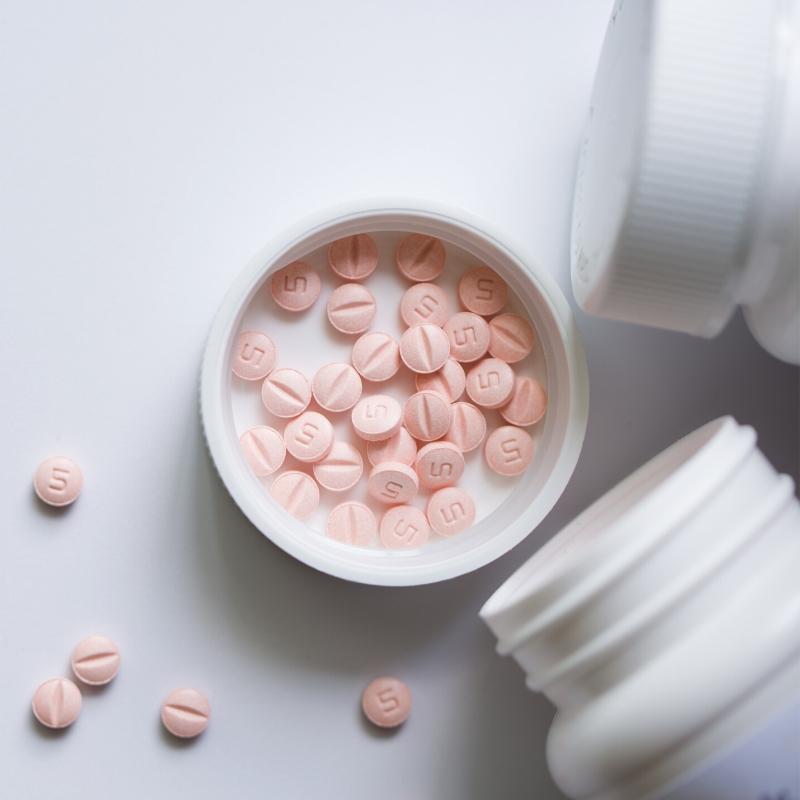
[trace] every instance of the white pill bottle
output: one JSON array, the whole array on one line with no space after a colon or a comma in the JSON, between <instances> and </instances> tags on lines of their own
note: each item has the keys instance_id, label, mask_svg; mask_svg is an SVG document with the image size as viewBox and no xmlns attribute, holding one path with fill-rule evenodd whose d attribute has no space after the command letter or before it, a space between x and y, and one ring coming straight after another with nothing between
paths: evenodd
<instances>
[{"instance_id":1,"label":"white pill bottle","mask_svg":"<svg viewBox=\"0 0 800 800\"><path fill-rule=\"evenodd\" d=\"M791 478L779 476L757 449L755 431L723 417L686 436L605 495L544 546L490 598L480 613L497 637L499 653L512 655L524 670L529 688L544 693L558 709L546 745L550 771L563 793L576 800L800 800L800 508ZM588 313L703 336L715 336L740 304L755 338L776 357L800 364L800 3L795 0L618 0L614 9L599 65L578 171L573 218L572 281L577 301Z\"/></svg>"},{"instance_id":2,"label":"white pill bottle","mask_svg":"<svg viewBox=\"0 0 800 800\"><path fill-rule=\"evenodd\" d=\"M572 237L572 281L577 301L588 313L708 337L716 335L740 305L751 331L763 347L780 359L800 364L800 2L796 0L618 0L609 25L594 85L590 116L582 146L575 196Z\"/></svg>"},{"instance_id":3,"label":"white pill bottle","mask_svg":"<svg viewBox=\"0 0 800 800\"><path fill-rule=\"evenodd\" d=\"M796 800L800 786L800 708L792 705L800 701L800 507L790 478L778 475L757 448L755 432L727 417L710 423L671 446L606 494L548 542L489 599L480 614L498 638L498 652L512 655L526 673L528 688L545 693L558 710L548 736L547 759L556 784L574 800L639 800L668 797L684 800Z\"/></svg>"}]
</instances>

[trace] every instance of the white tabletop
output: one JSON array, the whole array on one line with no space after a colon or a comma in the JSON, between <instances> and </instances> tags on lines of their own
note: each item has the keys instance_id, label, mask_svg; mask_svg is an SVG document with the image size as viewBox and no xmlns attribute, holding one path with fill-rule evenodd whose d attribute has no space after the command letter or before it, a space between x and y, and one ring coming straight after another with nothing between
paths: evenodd
<instances>
[{"instance_id":1,"label":"white tabletop","mask_svg":"<svg viewBox=\"0 0 800 800\"><path fill-rule=\"evenodd\" d=\"M0 795L17 800L184 797L469 800L561 797L545 771L544 742L552 711L546 700L527 691L516 665L493 654L493 638L476 616L480 605L511 571L589 502L678 436L725 412L756 426L763 449L779 469L797 474L798 373L760 351L738 318L713 342L579 317L590 364L592 405L585 451L562 501L529 539L494 565L446 584L399 591L351 585L312 571L271 546L234 508L207 457L197 417L198 364L211 318L231 279L255 250L278 230L325 206L373 195L427 198L467 208L534 252L568 291L569 217L577 148L610 1L434 3L430 0L309 2L20 2L4 2L0 27L0 254L6 287L0 296L2 423L0 562ZM28 702L39 681L65 672L72 644L90 632L106 632L123 649L122 673L108 689L86 694L80 721L64 735L49 735L33 722ZM379 736L362 723L356 703L367 679L387 671L406 678L417 702L410 722L395 736ZM34 500L29 483L38 460L56 451L72 455L85 468L85 493L68 513L50 513ZM161 733L157 707L175 685L195 685L210 696L213 719L207 734L188 747Z\"/></svg>"}]
</instances>

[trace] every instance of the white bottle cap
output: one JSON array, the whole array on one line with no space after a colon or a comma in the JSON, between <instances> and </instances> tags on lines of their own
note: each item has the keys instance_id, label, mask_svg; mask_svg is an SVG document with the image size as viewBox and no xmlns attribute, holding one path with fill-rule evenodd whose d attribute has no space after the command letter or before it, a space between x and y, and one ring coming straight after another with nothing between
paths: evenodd
<instances>
[{"instance_id":1,"label":"white bottle cap","mask_svg":"<svg viewBox=\"0 0 800 800\"><path fill-rule=\"evenodd\" d=\"M574 207L572 239L572 282L577 301L588 313L705 336L716 335L740 303L759 302L774 277L766 272L779 268L756 255L766 238L779 250L797 221L796 213L800 183L800 148L781 146L798 127L800 2L778 0L618 0L608 31L595 83L589 122L582 148Z\"/></svg>"}]
</instances>

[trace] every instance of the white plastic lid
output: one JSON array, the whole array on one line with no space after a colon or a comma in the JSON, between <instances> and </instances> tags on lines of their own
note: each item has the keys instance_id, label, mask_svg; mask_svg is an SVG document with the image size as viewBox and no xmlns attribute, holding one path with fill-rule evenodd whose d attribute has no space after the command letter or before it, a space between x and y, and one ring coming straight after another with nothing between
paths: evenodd
<instances>
[{"instance_id":1,"label":"white plastic lid","mask_svg":"<svg viewBox=\"0 0 800 800\"><path fill-rule=\"evenodd\" d=\"M504 554L532 532L557 501L573 472L581 448L588 415L588 377L581 342L568 303L549 273L534 266L532 260L503 243L505 239L465 212L422 202L392 198L369 200L325 210L276 237L254 257L233 282L213 324L204 356L201 395L203 426L213 460L234 501L261 532L288 553L315 568L344 579L375 585L417 585L452 578L483 566ZM513 481L491 473L477 449L469 460L459 484L477 500L476 523L455 537L434 537L422 547L405 549L351 546L325 535L325 522L332 507L346 498L325 491L316 513L303 522L291 516L268 495L272 477L258 478L244 459L238 438L244 430L259 424L284 425L266 417L257 384L232 380L230 359L233 341L241 330L261 330L275 339L279 366L290 366L312 376L323 364L350 361L353 339L338 334L325 322L324 303L338 281L328 266L327 251L330 242L359 232L371 235L378 248L381 265L367 282L378 306L374 328L399 338L403 330L396 303L409 284L391 265L397 244L409 231L441 238L447 251L446 269L436 282L455 299L458 276L478 264L490 264L509 286L509 309L528 316L536 327L536 343L526 365L518 364L516 370L530 369L546 385L550 400L545 418L532 431L537 455L530 469ZM273 272L300 258L318 271L324 292L310 318L280 310L268 291ZM364 386L365 393L384 392L403 402L415 389L409 372L382 388ZM330 414L335 431L352 442L349 413ZM347 498L371 504L365 480ZM486 412L492 426L501 424L498 412Z\"/></svg>"},{"instance_id":2,"label":"white plastic lid","mask_svg":"<svg viewBox=\"0 0 800 800\"><path fill-rule=\"evenodd\" d=\"M739 304L757 301L774 276L764 273L776 268L759 256L764 238L781 241L790 235L800 185L800 148L779 146L799 124L797 104L789 99L798 92L798 3L788 0L618 0L609 26L595 82L590 117L582 147L574 205L572 240L572 282L577 301L586 311L601 316L705 336L716 335Z\"/></svg>"}]
</instances>

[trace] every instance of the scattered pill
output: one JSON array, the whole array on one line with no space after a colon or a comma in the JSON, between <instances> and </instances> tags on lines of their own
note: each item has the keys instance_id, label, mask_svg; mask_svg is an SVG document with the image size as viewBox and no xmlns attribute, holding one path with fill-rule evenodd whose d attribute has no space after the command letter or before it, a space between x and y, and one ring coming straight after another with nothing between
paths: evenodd
<instances>
[{"instance_id":1,"label":"scattered pill","mask_svg":"<svg viewBox=\"0 0 800 800\"><path fill-rule=\"evenodd\" d=\"M443 326L450 316L450 303L446 293L440 286L430 283L418 283L407 289L401 300L400 307L401 317L407 326L428 323Z\"/></svg>"},{"instance_id":2,"label":"scattered pill","mask_svg":"<svg viewBox=\"0 0 800 800\"><path fill-rule=\"evenodd\" d=\"M397 462L384 462L372 468L368 480L368 491L371 497L380 502L391 505L408 503L418 493L419 483L417 473L410 466Z\"/></svg>"},{"instance_id":3,"label":"scattered pill","mask_svg":"<svg viewBox=\"0 0 800 800\"><path fill-rule=\"evenodd\" d=\"M400 353L403 363L412 371L418 373L432 373L441 368L446 362L449 356L450 347L448 338L442 328L437 325L429 324L420 324L408 328L402 335L400 341Z\"/></svg>"},{"instance_id":4,"label":"scattered pill","mask_svg":"<svg viewBox=\"0 0 800 800\"><path fill-rule=\"evenodd\" d=\"M327 313L329 320L335 329L346 334L360 334L367 330L373 321L376 311L376 304L373 294L365 287L356 283L348 283L338 287L332 292L327 305Z\"/></svg>"},{"instance_id":5,"label":"scattered pill","mask_svg":"<svg viewBox=\"0 0 800 800\"><path fill-rule=\"evenodd\" d=\"M448 358L444 365L434 373L422 374L417 374L415 378L416 387L418 391L428 390L437 392L453 403L461 397L465 389L466 377L464 370L460 363L453 358Z\"/></svg>"},{"instance_id":6,"label":"scattered pill","mask_svg":"<svg viewBox=\"0 0 800 800\"><path fill-rule=\"evenodd\" d=\"M516 476L523 473L532 460L534 448L533 440L529 434L521 428L513 426L503 426L494 430L487 439L485 447L485 458L490 468L495 472L504 476Z\"/></svg>"},{"instance_id":7,"label":"scattered pill","mask_svg":"<svg viewBox=\"0 0 800 800\"><path fill-rule=\"evenodd\" d=\"M511 396L508 402L498 410L505 421L512 425L525 427L533 425L542 419L546 411L547 405L547 395L545 390L539 382L529 376L516 376Z\"/></svg>"},{"instance_id":8,"label":"scattered pill","mask_svg":"<svg viewBox=\"0 0 800 800\"><path fill-rule=\"evenodd\" d=\"M415 467L421 487L428 489L437 489L456 484L463 474L465 465L464 457L461 451L455 444L445 441L429 443L420 449L415 460Z\"/></svg>"},{"instance_id":9,"label":"scattered pill","mask_svg":"<svg viewBox=\"0 0 800 800\"><path fill-rule=\"evenodd\" d=\"M240 438L240 445L245 459L255 475L259 477L266 477L280 468L284 462L286 451L283 437L276 429L266 426L256 426L244 432Z\"/></svg>"},{"instance_id":10,"label":"scattered pill","mask_svg":"<svg viewBox=\"0 0 800 800\"><path fill-rule=\"evenodd\" d=\"M371 332L363 334L355 343L352 352L352 364L363 378L375 382L388 380L397 373L401 365L399 346L396 340L388 334L380 332Z\"/></svg>"},{"instance_id":11,"label":"scattered pill","mask_svg":"<svg viewBox=\"0 0 800 800\"><path fill-rule=\"evenodd\" d=\"M78 465L72 460L64 456L55 456L46 459L37 467L33 482L34 490L39 499L50 506L59 507L68 506L76 500L81 492L83 484L83 475Z\"/></svg>"},{"instance_id":12,"label":"scattered pill","mask_svg":"<svg viewBox=\"0 0 800 800\"><path fill-rule=\"evenodd\" d=\"M250 381L262 380L271 372L276 362L277 354L275 346L271 339L265 334L257 331L243 331L237 338L232 355L231 367L234 374L240 378Z\"/></svg>"},{"instance_id":13,"label":"scattered pill","mask_svg":"<svg viewBox=\"0 0 800 800\"><path fill-rule=\"evenodd\" d=\"M387 395L373 395L362 398L351 411L351 421L355 431L359 437L367 441L382 441L388 439L395 434L400 427L403 415L401 407L397 400Z\"/></svg>"},{"instance_id":14,"label":"scattered pill","mask_svg":"<svg viewBox=\"0 0 800 800\"><path fill-rule=\"evenodd\" d=\"M312 389L313 395L318 404L324 409L331 412L340 412L352 408L360 398L362 391L362 384L360 376L351 365L344 363L333 363L319 368L312 381Z\"/></svg>"},{"instance_id":15,"label":"scattered pill","mask_svg":"<svg viewBox=\"0 0 800 800\"><path fill-rule=\"evenodd\" d=\"M192 688L181 688L171 691L163 702L161 708L161 719L164 726L170 733L179 738L193 738L201 734L208 727L210 714L210 705L205 695Z\"/></svg>"},{"instance_id":16,"label":"scattered pill","mask_svg":"<svg viewBox=\"0 0 800 800\"><path fill-rule=\"evenodd\" d=\"M409 716L412 703L410 690L405 683L396 678L387 676L374 679L364 690L362 696L362 710L367 719L376 726L383 728L394 728L405 722Z\"/></svg>"},{"instance_id":17,"label":"scattered pill","mask_svg":"<svg viewBox=\"0 0 800 800\"><path fill-rule=\"evenodd\" d=\"M326 533L330 538L345 544L361 547L367 547L375 543L377 539L378 525L374 513L363 503L349 501L339 504L332 509L329 515L326 527Z\"/></svg>"},{"instance_id":18,"label":"scattered pill","mask_svg":"<svg viewBox=\"0 0 800 800\"><path fill-rule=\"evenodd\" d=\"M490 334L489 352L493 356L499 358L508 363L515 363L523 359L531 352L535 339L535 334L531 324L527 319L515 314L505 313L495 317L489 322Z\"/></svg>"},{"instance_id":19,"label":"scattered pill","mask_svg":"<svg viewBox=\"0 0 800 800\"><path fill-rule=\"evenodd\" d=\"M328 248L328 263L335 274L348 281L358 281L366 279L376 269L378 262L378 249L374 240L368 234L357 234L334 241Z\"/></svg>"},{"instance_id":20,"label":"scattered pill","mask_svg":"<svg viewBox=\"0 0 800 800\"><path fill-rule=\"evenodd\" d=\"M287 451L300 461L308 463L321 460L330 452L334 439L333 427L328 419L320 413L313 411L306 411L286 425L284 432L284 439Z\"/></svg>"},{"instance_id":21,"label":"scattered pill","mask_svg":"<svg viewBox=\"0 0 800 800\"><path fill-rule=\"evenodd\" d=\"M475 518L475 505L471 497L462 488L450 486L436 491L430 498L427 505L426 512L431 528L441 536L452 536L472 526Z\"/></svg>"},{"instance_id":22,"label":"scattered pill","mask_svg":"<svg viewBox=\"0 0 800 800\"><path fill-rule=\"evenodd\" d=\"M416 393L407 399L403 412L403 421L405 426L415 439L423 441L432 441L445 435L450 426L452 413L450 403L446 398L434 391L422 391Z\"/></svg>"},{"instance_id":23,"label":"scattered pill","mask_svg":"<svg viewBox=\"0 0 800 800\"><path fill-rule=\"evenodd\" d=\"M387 461L404 463L408 466L413 465L417 452L417 443L405 427L401 426L396 433L386 440L367 443L367 457L370 463L374 466Z\"/></svg>"},{"instance_id":24,"label":"scattered pill","mask_svg":"<svg viewBox=\"0 0 800 800\"><path fill-rule=\"evenodd\" d=\"M485 438L487 427L486 419L480 409L468 402L457 402L452 404L451 411L452 415L450 427L445 435L445 439L455 444L463 453L470 452L479 447Z\"/></svg>"},{"instance_id":25,"label":"scattered pill","mask_svg":"<svg viewBox=\"0 0 800 800\"><path fill-rule=\"evenodd\" d=\"M270 489L270 493L274 500L296 519L305 520L315 512L319 504L319 489L315 481L307 474L297 471L287 471L276 477Z\"/></svg>"},{"instance_id":26,"label":"scattered pill","mask_svg":"<svg viewBox=\"0 0 800 800\"><path fill-rule=\"evenodd\" d=\"M443 328L448 337L450 344L450 356L463 363L476 361L485 355L489 346L490 336L489 325L483 318L472 312L467 311L457 313L448 319Z\"/></svg>"},{"instance_id":27,"label":"scattered pill","mask_svg":"<svg viewBox=\"0 0 800 800\"><path fill-rule=\"evenodd\" d=\"M63 729L74 723L80 713L82 701L80 692L75 683L68 679L59 677L50 679L41 684L35 691L32 702L32 710L35 717L41 724L51 729Z\"/></svg>"},{"instance_id":28,"label":"scattered pill","mask_svg":"<svg viewBox=\"0 0 800 800\"><path fill-rule=\"evenodd\" d=\"M430 526L424 513L416 507L407 505L393 506L383 514L379 527L380 540L387 549L405 549L422 547L427 541L430 534Z\"/></svg>"},{"instance_id":29,"label":"scattered pill","mask_svg":"<svg viewBox=\"0 0 800 800\"><path fill-rule=\"evenodd\" d=\"M507 299L507 285L494 271L487 267L482 266L473 269L464 274L461 278L458 285L458 295L463 306L468 310L483 316L487 316L497 313L505 306Z\"/></svg>"},{"instance_id":30,"label":"scattered pill","mask_svg":"<svg viewBox=\"0 0 800 800\"><path fill-rule=\"evenodd\" d=\"M93 686L101 686L110 683L116 676L119 670L121 658L119 651L114 642L107 637L100 635L92 635L80 641L73 650L71 657L71 665L73 673L83 683Z\"/></svg>"},{"instance_id":31,"label":"scattered pill","mask_svg":"<svg viewBox=\"0 0 800 800\"><path fill-rule=\"evenodd\" d=\"M495 409L505 404L511 396L514 386L514 373L510 366L499 359L490 357L482 360L467 372L466 385L466 393L473 402L484 408Z\"/></svg>"},{"instance_id":32,"label":"scattered pill","mask_svg":"<svg viewBox=\"0 0 800 800\"><path fill-rule=\"evenodd\" d=\"M363 459L359 451L350 443L343 441L335 441L327 456L314 464L312 468L315 478L319 485L330 491L338 492L350 489L358 483L363 472Z\"/></svg>"},{"instance_id":33,"label":"scattered pill","mask_svg":"<svg viewBox=\"0 0 800 800\"><path fill-rule=\"evenodd\" d=\"M271 294L277 305L286 310L294 312L304 311L312 306L319 297L321 289L321 282L319 274L307 263L300 261L296 261L276 272L271 279Z\"/></svg>"},{"instance_id":34,"label":"scattered pill","mask_svg":"<svg viewBox=\"0 0 800 800\"><path fill-rule=\"evenodd\" d=\"M288 418L295 417L305 411L311 399L312 393L308 379L297 369L281 368L273 371L263 382L261 392L262 403L269 412L280 418Z\"/></svg>"},{"instance_id":35,"label":"scattered pill","mask_svg":"<svg viewBox=\"0 0 800 800\"><path fill-rule=\"evenodd\" d=\"M396 251L396 263L400 272L408 279L417 282L424 282L431 281L438 277L444 269L446 254L443 243L439 239L421 234L409 234L399 244Z\"/></svg>"}]
</instances>

